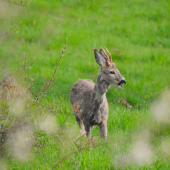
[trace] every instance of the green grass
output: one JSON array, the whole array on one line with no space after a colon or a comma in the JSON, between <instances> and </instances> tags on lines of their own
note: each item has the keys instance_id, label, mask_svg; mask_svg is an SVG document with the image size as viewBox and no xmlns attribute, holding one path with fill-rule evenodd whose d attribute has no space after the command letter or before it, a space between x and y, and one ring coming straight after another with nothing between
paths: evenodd
<instances>
[{"instance_id":1,"label":"green grass","mask_svg":"<svg viewBox=\"0 0 170 170\"><path fill-rule=\"evenodd\" d=\"M128 154L131 150L137 134L144 129L148 129L155 124L154 119L150 112L149 106L155 96L161 91L170 85L169 73L170 71L170 47L170 19L169 15L170 11L170 5L169 1L163 0L154 0L150 1L138 0L133 0L129 1L123 0L118 1L100 0L83 1L77 0L65 0L55 1L35 0L30 2L28 7L17 7L16 5L8 4L10 10L0 18L0 33L8 32L8 30L20 20L23 22L19 25L20 30L8 36L2 38L0 42L0 61L4 64L0 74L3 75L3 70L8 68L9 72L14 72L23 62L22 52L25 51L27 58L27 73L28 77L35 78L34 87L31 92L33 95L40 90L46 80L50 78L53 73L63 47L68 37L69 44L59 65L56 76L57 81L51 85L47 95L43 101L42 106L46 106L63 96L63 99L58 102L54 105L56 121L60 124L68 117L61 128L63 132L68 130L68 133L78 133L78 126L74 118L74 115L67 111L72 109L69 100L70 90L73 85L79 78L92 79L95 83L99 67L95 61L92 48L100 48L104 46L108 48L112 55L117 67L126 79L127 83L122 90L112 86L107 93L107 97L109 105L108 136L110 143L93 149L85 150L71 156L59 165L58 169L114 169L123 168L118 166L117 167L119 154ZM65 155L74 150L73 146L66 151L62 147L59 141L51 136L39 132L38 136L45 136L39 141L46 144L43 149L39 149L37 154L35 147L31 158L25 162L21 162L14 159L6 160L9 169L50 169ZM150 164L141 166L133 165L129 165L125 168L136 169L168 169L170 164L167 158L161 156L157 150L154 150L155 154L153 160ZM120 98L127 98L127 100L133 107L133 109L127 108L118 102ZM98 127L94 127L92 135L99 134ZM116 48L120 49L118 53L111 50ZM153 148L158 145L153 142L151 142ZM10 12L15 6L14 15ZM123 54L122 58L118 54ZM63 139L67 138L67 134Z\"/></svg>"}]
</instances>

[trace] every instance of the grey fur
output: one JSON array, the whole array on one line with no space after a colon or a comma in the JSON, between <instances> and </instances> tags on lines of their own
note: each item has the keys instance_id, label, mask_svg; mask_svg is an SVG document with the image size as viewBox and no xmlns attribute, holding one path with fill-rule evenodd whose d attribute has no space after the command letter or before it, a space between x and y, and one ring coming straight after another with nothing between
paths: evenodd
<instances>
[{"instance_id":1,"label":"grey fur","mask_svg":"<svg viewBox=\"0 0 170 170\"><path fill-rule=\"evenodd\" d=\"M76 83L74 85L71 90L70 100L75 116L76 120L79 125L79 126L82 131L82 133L86 133L87 136L89 136L94 125L98 125L100 129L100 136L104 138L108 137L107 136L107 128L108 110L109 112L108 105L106 94L107 91L110 87L110 85L118 86L118 87L122 88L122 84L126 82L115 65L112 61L106 54L104 50L101 48L99 52L95 48L94 52L96 61L101 67L101 71L98 72L97 79L96 83L92 82L92 80L86 79L81 79ZM114 75L109 72L113 73L114 70Z\"/></svg>"}]
</instances>

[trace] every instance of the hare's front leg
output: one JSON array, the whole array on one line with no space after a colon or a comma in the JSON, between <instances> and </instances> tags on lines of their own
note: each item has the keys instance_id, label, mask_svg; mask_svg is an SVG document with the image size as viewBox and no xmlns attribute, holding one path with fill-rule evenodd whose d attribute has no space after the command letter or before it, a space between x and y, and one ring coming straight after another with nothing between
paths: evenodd
<instances>
[{"instance_id":1,"label":"hare's front leg","mask_svg":"<svg viewBox=\"0 0 170 170\"><path fill-rule=\"evenodd\" d=\"M100 110L97 110L94 115L93 121L97 123L100 123L101 119L101 114Z\"/></svg>"},{"instance_id":2,"label":"hare's front leg","mask_svg":"<svg viewBox=\"0 0 170 170\"><path fill-rule=\"evenodd\" d=\"M105 138L103 139L107 138L107 120L102 120L99 125L100 131L100 137Z\"/></svg>"}]
</instances>

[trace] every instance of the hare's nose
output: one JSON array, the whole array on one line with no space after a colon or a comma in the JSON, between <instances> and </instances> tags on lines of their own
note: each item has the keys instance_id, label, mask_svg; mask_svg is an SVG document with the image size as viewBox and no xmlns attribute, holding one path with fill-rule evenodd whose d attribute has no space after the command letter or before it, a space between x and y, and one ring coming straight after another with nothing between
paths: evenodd
<instances>
[{"instance_id":1,"label":"hare's nose","mask_svg":"<svg viewBox=\"0 0 170 170\"><path fill-rule=\"evenodd\" d=\"M122 80L118 83L119 85L124 84L126 84L126 80L124 79Z\"/></svg>"},{"instance_id":2,"label":"hare's nose","mask_svg":"<svg viewBox=\"0 0 170 170\"><path fill-rule=\"evenodd\" d=\"M121 84L126 84L126 80L125 79L121 81L123 83Z\"/></svg>"}]
</instances>

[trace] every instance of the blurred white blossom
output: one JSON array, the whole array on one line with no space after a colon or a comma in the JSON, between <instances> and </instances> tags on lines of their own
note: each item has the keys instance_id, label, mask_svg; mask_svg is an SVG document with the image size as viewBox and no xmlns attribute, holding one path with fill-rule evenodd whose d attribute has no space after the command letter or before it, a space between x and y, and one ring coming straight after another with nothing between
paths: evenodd
<instances>
[{"instance_id":1,"label":"blurred white blossom","mask_svg":"<svg viewBox=\"0 0 170 170\"><path fill-rule=\"evenodd\" d=\"M151 109L154 115L158 122L166 123L170 123L170 92L164 92L160 99L159 99L152 105Z\"/></svg>"},{"instance_id":2,"label":"blurred white blossom","mask_svg":"<svg viewBox=\"0 0 170 170\"><path fill-rule=\"evenodd\" d=\"M41 130L47 133L52 133L56 131L57 130L57 126L56 122L55 117L49 114L44 114L46 115L43 115L39 118L38 123L40 130Z\"/></svg>"},{"instance_id":3,"label":"blurred white blossom","mask_svg":"<svg viewBox=\"0 0 170 170\"><path fill-rule=\"evenodd\" d=\"M16 116L22 116L20 115L24 114L25 106L25 99L21 98L16 98L18 99L12 100L10 101L9 106L9 113Z\"/></svg>"},{"instance_id":4,"label":"blurred white blossom","mask_svg":"<svg viewBox=\"0 0 170 170\"><path fill-rule=\"evenodd\" d=\"M31 128L29 127L22 127L22 129L18 130L15 132L11 133L10 138L8 140L10 144L12 152L12 155L19 160L25 160L30 157L31 152L31 148L33 140L33 132Z\"/></svg>"}]
</instances>

